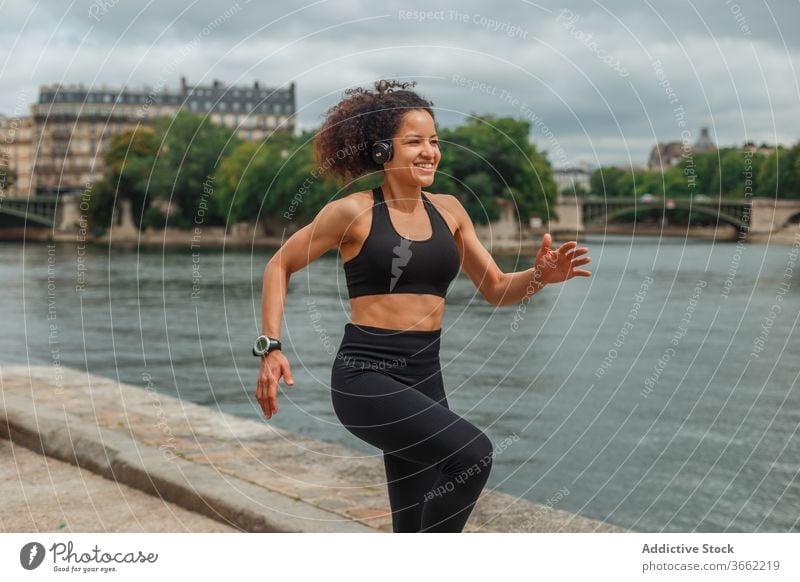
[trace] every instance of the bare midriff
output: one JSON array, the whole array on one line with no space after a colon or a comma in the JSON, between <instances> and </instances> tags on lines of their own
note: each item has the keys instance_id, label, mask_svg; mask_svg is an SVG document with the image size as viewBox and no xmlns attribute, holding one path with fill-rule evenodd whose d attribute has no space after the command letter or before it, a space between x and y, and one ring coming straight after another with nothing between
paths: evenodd
<instances>
[{"instance_id":1,"label":"bare midriff","mask_svg":"<svg viewBox=\"0 0 800 582\"><path fill-rule=\"evenodd\" d=\"M378 295L366 295L350 299L352 324L377 327L388 329L408 331L416 330L425 331L431 331L440 329L445 305L445 298L436 295L400 293Z\"/></svg>"},{"instance_id":2,"label":"bare midriff","mask_svg":"<svg viewBox=\"0 0 800 582\"><path fill-rule=\"evenodd\" d=\"M367 295L351 298L351 320L353 324L408 331L430 331L440 329L445 306L445 298L436 295L411 293L393 293L378 295ZM368 209L372 202L372 192L362 192L364 209L350 226L347 238L340 244L340 252L343 262L347 262L359 253L371 227L372 215ZM424 240L432 235L432 227L423 208L415 217L406 217L406 223L399 225L393 222L393 228L401 227L403 234L414 240ZM408 228L408 224L426 224L426 230L422 232ZM453 230L447 219L449 229Z\"/></svg>"}]
</instances>

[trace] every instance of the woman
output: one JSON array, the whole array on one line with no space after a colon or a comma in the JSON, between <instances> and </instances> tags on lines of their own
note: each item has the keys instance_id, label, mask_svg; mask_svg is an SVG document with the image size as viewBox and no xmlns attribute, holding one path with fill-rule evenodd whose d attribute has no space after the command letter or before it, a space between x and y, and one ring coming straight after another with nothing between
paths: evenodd
<instances>
[{"instance_id":1,"label":"woman","mask_svg":"<svg viewBox=\"0 0 800 582\"><path fill-rule=\"evenodd\" d=\"M415 84L379 80L373 90L349 89L344 100L330 109L314 145L320 168L338 177L353 178L381 171L383 185L329 202L309 224L290 237L269 261L264 273L262 311L265 344L274 346L262 358L256 396L268 419L277 412L277 385L281 376L289 387L294 383L287 358L276 348L288 278L330 249L338 248L342 257L351 307L351 322L347 323L331 374L331 399L337 417L351 433L383 451L394 532L461 532L490 474L493 445L483 432L448 408L439 361L441 326L447 288L462 267L486 301L497 306L515 304L549 284L592 273L575 268L591 261L573 240L552 251L550 234L545 234L532 269L504 274L477 238L470 217L455 196L422 191L431 185L441 157L432 104L407 88Z\"/></svg>"}]
</instances>

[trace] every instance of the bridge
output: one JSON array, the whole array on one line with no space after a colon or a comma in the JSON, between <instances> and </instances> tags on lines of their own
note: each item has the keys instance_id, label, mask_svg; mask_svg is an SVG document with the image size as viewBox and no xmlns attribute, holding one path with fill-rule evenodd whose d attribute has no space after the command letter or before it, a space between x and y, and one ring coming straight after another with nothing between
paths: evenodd
<instances>
[{"instance_id":1,"label":"bridge","mask_svg":"<svg viewBox=\"0 0 800 582\"><path fill-rule=\"evenodd\" d=\"M716 223L728 224L743 234L764 234L774 233L800 221L800 200L761 198L740 199L710 198L649 198L644 200L633 198L580 198L572 196L562 196L554 208L560 219L550 222L550 230L555 231L579 233L593 226L613 223L623 217L663 212L668 218L670 212L679 211L689 211L709 216Z\"/></svg>"},{"instance_id":2,"label":"bridge","mask_svg":"<svg viewBox=\"0 0 800 582\"><path fill-rule=\"evenodd\" d=\"M73 194L62 194L58 196L8 197L0 197L0 228L19 228L24 226L33 227L38 226L63 231L76 231L87 212L79 208L79 195ZM128 228L134 228L132 218L130 201L126 199L118 199L117 211L121 216L122 226Z\"/></svg>"},{"instance_id":3,"label":"bridge","mask_svg":"<svg viewBox=\"0 0 800 582\"><path fill-rule=\"evenodd\" d=\"M52 227L55 223L59 201L58 197L46 197L16 198L2 197L0 201L0 225L7 226L23 226L26 220L33 225Z\"/></svg>"},{"instance_id":4,"label":"bridge","mask_svg":"<svg viewBox=\"0 0 800 582\"><path fill-rule=\"evenodd\" d=\"M582 233L588 227L610 224L623 217L655 212L664 213L681 210L708 215L716 223L729 224L746 239L748 234L768 234L780 231L800 221L800 200L761 198L739 199L699 199L679 198L669 199L655 198L646 200L630 198L580 198L572 196L561 196L554 208L560 219L551 220L548 227L550 231L577 234ZM0 197L0 227L22 227L27 221L29 226L42 226L62 231L76 231L82 218L78 195L63 194L57 197L42 197L20 198ZM490 228L494 229L495 235L505 233L513 239L519 228L519 218L515 215L513 202L508 201L499 221ZM118 203L118 211L121 215L121 228L128 230L134 229L129 200L121 199ZM480 231L485 230L486 226L476 228Z\"/></svg>"}]
</instances>

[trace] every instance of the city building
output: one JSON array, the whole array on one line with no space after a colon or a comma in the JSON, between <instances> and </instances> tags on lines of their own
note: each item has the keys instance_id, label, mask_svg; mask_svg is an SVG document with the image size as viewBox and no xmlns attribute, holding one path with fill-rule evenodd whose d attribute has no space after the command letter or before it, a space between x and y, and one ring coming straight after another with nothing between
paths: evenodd
<instances>
[{"instance_id":1,"label":"city building","mask_svg":"<svg viewBox=\"0 0 800 582\"><path fill-rule=\"evenodd\" d=\"M591 188L591 167L586 163L575 166L571 166L553 169L553 175L557 185L559 193L568 190L572 193L577 189L589 192Z\"/></svg>"},{"instance_id":2,"label":"city building","mask_svg":"<svg viewBox=\"0 0 800 582\"><path fill-rule=\"evenodd\" d=\"M33 188L34 181L33 166L34 157L33 142L33 121L31 117L13 118L0 117L0 177L0 190L5 196L14 197L26 196Z\"/></svg>"},{"instance_id":3,"label":"city building","mask_svg":"<svg viewBox=\"0 0 800 582\"><path fill-rule=\"evenodd\" d=\"M771 146L765 143L760 144L762 145L757 145L753 142L747 142L741 147L742 151L748 152L761 155L770 155L776 152L778 146Z\"/></svg>"},{"instance_id":4,"label":"city building","mask_svg":"<svg viewBox=\"0 0 800 582\"><path fill-rule=\"evenodd\" d=\"M703 153L716 150L716 146L709 136L708 128L704 127L700 130L700 135L694 144L679 142L658 143L651 151L647 166L651 170L658 170L663 171L680 163L683 158L691 156L694 153Z\"/></svg>"},{"instance_id":5,"label":"city building","mask_svg":"<svg viewBox=\"0 0 800 582\"><path fill-rule=\"evenodd\" d=\"M212 122L230 128L244 140L264 140L274 131L294 133L296 125L295 114L295 86L292 82L288 88L266 88L256 82L252 85L226 86L215 79L212 84L191 86L182 78L178 91L159 91L144 87L138 90L97 87L50 85L41 87L38 102L31 106L31 117L17 120L29 133L19 132L16 145L9 149L9 155L0 164L14 169L17 179L7 195L28 196L80 191L103 175L103 159L110 137L156 117L173 115L181 109L209 117ZM3 124L2 135L8 134L11 129L7 119Z\"/></svg>"}]
</instances>

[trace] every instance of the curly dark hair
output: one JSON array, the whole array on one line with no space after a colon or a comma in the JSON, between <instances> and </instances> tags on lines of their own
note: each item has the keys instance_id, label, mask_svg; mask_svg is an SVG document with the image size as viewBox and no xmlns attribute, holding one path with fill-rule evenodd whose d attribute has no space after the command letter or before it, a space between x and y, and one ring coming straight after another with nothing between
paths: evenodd
<instances>
[{"instance_id":1,"label":"curly dark hair","mask_svg":"<svg viewBox=\"0 0 800 582\"><path fill-rule=\"evenodd\" d=\"M410 110L426 110L435 119L432 103L407 88L415 86L416 82L402 82L394 80L380 80L374 83L374 91L358 87L346 89L344 99L327 111L325 120L314 142L314 158L323 176L345 179L359 177L379 170L383 167L372 160L370 154L371 147L376 141L391 138L396 134L403 116Z\"/></svg>"}]
</instances>

